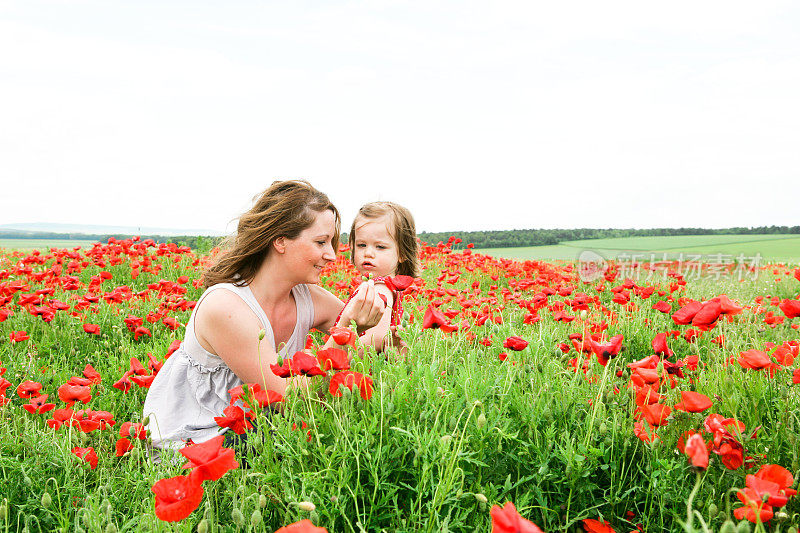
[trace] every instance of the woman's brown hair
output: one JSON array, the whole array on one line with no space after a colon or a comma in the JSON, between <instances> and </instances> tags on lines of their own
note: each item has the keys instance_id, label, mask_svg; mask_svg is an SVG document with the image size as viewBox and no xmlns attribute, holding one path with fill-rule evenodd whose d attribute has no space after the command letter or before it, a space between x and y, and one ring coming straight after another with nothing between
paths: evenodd
<instances>
[{"instance_id":1,"label":"woman's brown hair","mask_svg":"<svg viewBox=\"0 0 800 533\"><path fill-rule=\"evenodd\" d=\"M384 216L388 216L394 230L394 238L398 248L399 263L396 274L417 277L420 269L419 260L419 246L413 217L408 209L392 202L370 202L360 208L352 224L348 239L351 251L351 261L353 256L356 236L356 225L360 218L374 219Z\"/></svg>"},{"instance_id":2,"label":"woman's brown hair","mask_svg":"<svg viewBox=\"0 0 800 533\"><path fill-rule=\"evenodd\" d=\"M334 251L338 250L340 223L339 212L326 195L303 180L292 180L288 181L276 181L262 193L254 198L254 206L239 218L237 233L227 239L223 247L223 251L211 267L204 273L204 287L226 282L242 286L250 283L266 257L274 241L281 237L293 239L314 223L317 214L329 209L335 214L335 231L332 241Z\"/></svg>"}]
</instances>

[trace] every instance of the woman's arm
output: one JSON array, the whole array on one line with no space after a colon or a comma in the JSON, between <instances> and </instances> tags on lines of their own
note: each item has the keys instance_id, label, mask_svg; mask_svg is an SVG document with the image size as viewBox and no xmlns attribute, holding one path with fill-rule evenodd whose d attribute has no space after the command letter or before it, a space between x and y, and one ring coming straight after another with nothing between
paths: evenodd
<instances>
[{"instance_id":1,"label":"woman's arm","mask_svg":"<svg viewBox=\"0 0 800 533\"><path fill-rule=\"evenodd\" d=\"M263 325L246 303L238 295L226 290L217 290L205 296L196 313L194 325L196 338L206 350L219 356L244 383L258 383L265 389L272 390L284 394L289 381L274 375L269 365L277 363L277 354L269 339L265 338L259 342L259 334Z\"/></svg>"},{"instance_id":2,"label":"woman's arm","mask_svg":"<svg viewBox=\"0 0 800 533\"><path fill-rule=\"evenodd\" d=\"M360 339L364 346L372 346L378 353L383 350L387 337L390 333L390 327L394 297L392 292L383 282L376 284L376 292L386 298L386 306L378 324L366 330L363 334Z\"/></svg>"}]
</instances>

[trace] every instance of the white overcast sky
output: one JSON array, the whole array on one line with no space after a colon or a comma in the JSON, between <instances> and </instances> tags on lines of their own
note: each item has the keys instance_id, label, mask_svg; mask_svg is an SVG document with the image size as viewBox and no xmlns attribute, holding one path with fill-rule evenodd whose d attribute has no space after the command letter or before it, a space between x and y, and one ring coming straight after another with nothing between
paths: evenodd
<instances>
[{"instance_id":1,"label":"white overcast sky","mask_svg":"<svg viewBox=\"0 0 800 533\"><path fill-rule=\"evenodd\" d=\"M797 225L800 189L800 2L792 1L483 1L228 1L0 1L0 224L30 222L233 229L229 222L249 206L251 198L275 179L304 178L331 196L347 227L359 205L370 200L394 200L412 209L420 231L572 227L640 227Z\"/></svg>"}]
</instances>

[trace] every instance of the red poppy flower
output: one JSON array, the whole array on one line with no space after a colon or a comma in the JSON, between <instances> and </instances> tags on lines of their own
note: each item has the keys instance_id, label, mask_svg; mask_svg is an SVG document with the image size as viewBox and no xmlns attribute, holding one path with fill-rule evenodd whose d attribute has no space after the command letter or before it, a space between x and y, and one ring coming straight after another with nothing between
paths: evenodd
<instances>
[{"instance_id":1,"label":"red poppy flower","mask_svg":"<svg viewBox=\"0 0 800 533\"><path fill-rule=\"evenodd\" d=\"M91 324L85 323L87 324L83 324L83 330L87 333L95 335L99 335L100 333L100 326L95 324Z\"/></svg>"},{"instance_id":2,"label":"red poppy flower","mask_svg":"<svg viewBox=\"0 0 800 533\"><path fill-rule=\"evenodd\" d=\"M737 496L744 505L744 506L734 509L734 517L738 520L747 520L754 523L758 521L765 522L771 520L774 515L772 507L759 499L751 489L746 489L743 491L738 491Z\"/></svg>"},{"instance_id":3,"label":"red poppy flower","mask_svg":"<svg viewBox=\"0 0 800 533\"><path fill-rule=\"evenodd\" d=\"M117 440L115 446L115 455L120 458L133 449L134 447L131 441L127 438L122 437Z\"/></svg>"},{"instance_id":4,"label":"red poppy flower","mask_svg":"<svg viewBox=\"0 0 800 533\"><path fill-rule=\"evenodd\" d=\"M151 332L149 329L142 326L139 326L134 329L134 340L136 341L141 336L152 336Z\"/></svg>"},{"instance_id":5,"label":"red poppy flower","mask_svg":"<svg viewBox=\"0 0 800 533\"><path fill-rule=\"evenodd\" d=\"M602 366L606 366L610 358L615 357L618 355L622 347L623 335L621 334L612 337L607 343L601 343L595 342L591 336L586 337L591 350L597 357L598 361Z\"/></svg>"},{"instance_id":6,"label":"red poppy flower","mask_svg":"<svg viewBox=\"0 0 800 533\"><path fill-rule=\"evenodd\" d=\"M794 478L791 472L782 466L773 464L768 464L761 467L755 475L755 477L775 483L785 490L788 497L797 494L797 491L789 488L794 484Z\"/></svg>"},{"instance_id":7,"label":"red poppy flower","mask_svg":"<svg viewBox=\"0 0 800 533\"><path fill-rule=\"evenodd\" d=\"M58 388L58 394L59 398L70 406L72 406L77 400L85 404L91 399L91 391L89 386L74 385L67 383Z\"/></svg>"},{"instance_id":8,"label":"red poppy flower","mask_svg":"<svg viewBox=\"0 0 800 533\"><path fill-rule=\"evenodd\" d=\"M744 352L741 352L738 361L743 368L750 369L761 369L770 365L771 361L768 355L764 352L759 350L752 349Z\"/></svg>"},{"instance_id":9,"label":"red poppy flower","mask_svg":"<svg viewBox=\"0 0 800 533\"><path fill-rule=\"evenodd\" d=\"M655 354L663 355L666 357L670 357L673 355L673 351L667 346L666 339L666 333L658 333L654 338L651 343Z\"/></svg>"},{"instance_id":10,"label":"red poppy flower","mask_svg":"<svg viewBox=\"0 0 800 533\"><path fill-rule=\"evenodd\" d=\"M388 281L387 286L390 286L391 289L399 291L404 291L413 284L414 278L410 276L404 275L398 275L385 280Z\"/></svg>"},{"instance_id":11,"label":"red poppy flower","mask_svg":"<svg viewBox=\"0 0 800 533\"><path fill-rule=\"evenodd\" d=\"M741 467L744 462L742 445L733 439L728 438L724 440L718 448L713 449L713 452L718 455L721 461L725 467L731 470L735 470Z\"/></svg>"},{"instance_id":12,"label":"red poppy flower","mask_svg":"<svg viewBox=\"0 0 800 533\"><path fill-rule=\"evenodd\" d=\"M84 448L78 447L73 447L71 451L73 454L87 462L90 466L91 469L95 469L98 464L98 458L95 451L93 447Z\"/></svg>"},{"instance_id":13,"label":"red poppy flower","mask_svg":"<svg viewBox=\"0 0 800 533\"><path fill-rule=\"evenodd\" d=\"M668 302L664 301L659 301L651 307L653 309L663 313L668 313L670 312L672 308L670 304Z\"/></svg>"},{"instance_id":14,"label":"red poppy flower","mask_svg":"<svg viewBox=\"0 0 800 533\"><path fill-rule=\"evenodd\" d=\"M514 336L507 338L504 342L503 347L509 349L516 351L522 351L528 346L529 342L522 338L518 336Z\"/></svg>"},{"instance_id":15,"label":"red poppy flower","mask_svg":"<svg viewBox=\"0 0 800 533\"><path fill-rule=\"evenodd\" d=\"M427 309L424 315L422 329L438 328L447 333L449 333L457 330L458 326L451 325L448 319L443 312L431 305Z\"/></svg>"},{"instance_id":16,"label":"red poppy flower","mask_svg":"<svg viewBox=\"0 0 800 533\"><path fill-rule=\"evenodd\" d=\"M655 431L649 427L646 428L642 422L634 422L634 433L641 441L649 443L654 441L659 438Z\"/></svg>"},{"instance_id":17,"label":"red poppy flower","mask_svg":"<svg viewBox=\"0 0 800 533\"><path fill-rule=\"evenodd\" d=\"M675 323L679 325L687 325L691 323L694 317L700 310L703 306L702 302L693 301L690 302L681 307L678 311L673 314L672 318Z\"/></svg>"},{"instance_id":18,"label":"red poppy flower","mask_svg":"<svg viewBox=\"0 0 800 533\"><path fill-rule=\"evenodd\" d=\"M27 399L32 397L38 395L42 387L41 383L26 380L17 387L16 391L19 397Z\"/></svg>"},{"instance_id":19,"label":"red poppy flower","mask_svg":"<svg viewBox=\"0 0 800 533\"><path fill-rule=\"evenodd\" d=\"M350 345L351 346L355 346L355 342L359 336L349 328L334 326L328 331L336 344L340 346Z\"/></svg>"},{"instance_id":20,"label":"red poppy flower","mask_svg":"<svg viewBox=\"0 0 800 533\"><path fill-rule=\"evenodd\" d=\"M172 342L168 348L167 355L164 357L169 358L179 347L180 349L181 341L177 339Z\"/></svg>"},{"instance_id":21,"label":"red poppy flower","mask_svg":"<svg viewBox=\"0 0 800 533\"><path fill-rule=\"evenodd\" d=\"M67 408L65 409L59 409L53 411L52 418L47 421L47 425L51 428L56 430L60 428L63 424L71 425L74 414L72 409Z\"/></svg>"},{"instance_id":22,"label":"red poppy flower","mask_svg":"<svg viewBox=\"0 0 800 533\"><path fill-rule=\"evenodd\" d=\"M685 445L684 452L689 458L693 466L704 469L708 467L709 459L709 455L707 446L701 435L694 433L688 440Z\"/></svg>"},{"instance_id":23,"label":"red poppy flower","mask_svg":"<svg viewBox=\"0 0 800 533\"><path fill-rule=\"evenodd\" d=\"M786 317L790 319L800 316L800 300L783 299L779 305L779 307Z\"/></svg>"},{"instance_id":24,"label":"red poppy flower","mask_svg":"<svg viewBox=\"0 0 800 533\"><path fill-rule=\"evenodd\" d=\"M119 435L125 438L130 437L135 438L141 440L145 440L147 437L147 431L145 427L142 423L124 422L121 426L119 431Z\"/></svg>"},{"instance_id":25,"label":"red poppy flower","mask_svg":"<svg viewBox=\"0 0 800 533\"><path fill-rule=\"evenodd\" d=\"M769 480L751 475L747 475L745 484L747 488L752 489L759 500L764 501L768 504L775 507L781 507L788 503L788 496L783 488L779 484Z\"/></svg>"},{"instance_id":26,"label":"red poppy flower","mask_svg":"<svg viewBox=\"0 0 800 533\"><path fill-rule=\"evenodd\" d=\"M800 368L796 368L798 369L793 370L792 377L792 383L795 384L800 384Z\"/></svg>"},{"instance_id":27,"label":"red poppy flower","mask_svg":"<svg viewBox=\"0 0 800 533\"><path fill-rule=\"evenodd\" d=\"M492 519L492 533L543 533L541 529L532 522L520 516L512 502L507 502L503 508L497 505L493 506L490 511Z\"/></svg>"},{"instance_id":28,"label":"red poppy flower","mask_svg":"<svg viewBox=\"0 0 800 533\"><path fill-rule=\"evenodd\" d=\"M220 479L228 470L239 468L239 464L235 459L233 449L222 447L224 439L224 435L219 435L202 443L190 445L179 450L181 454L189 460L182 468L194 469L194 473L199 477L201 481Z\"/></svg>"},{"instance_id":29,"label":"red poppy flower","mask_svg":"<svg viewBox=\"0 0 800 533\"><path fill-rule=\"evenodd\" d=\"M50 403L46 403L49 395L45 394L30 398L28 403L22 406L27 411L32 414L40 414L48 412L55 409L55 404Z\"/></svg>"},{"instance_id":30,"label":"red poppy flower","mask_svg":"<svg viewBox=\"0 0 800 533\"><path fill-rule=\"evenodd\" d=\"M90 380L94 383L101 383L102 379L101 375L88 363L82 372L84 377Z\"/></svg>"},{"instance_id":31,"label":"red poppy flower","mask_svg":"<svg viewBox=\"0 0 800 533\"><path fill-rule=\"evenodd\" d=\"M29 339L30 338L26 332L24 331L12 331L10 335L10 340L13 342L21 342Z\"/></svg>"},{"instance_id":32,"label":"red poppy flower","mask_svg":"<svg viewBox=\"0 0 800 533\"><path fill-rule=\"evenodd\" d=\"M373 381L371 377L352 371L344 371L334 374L330 382L329 391L333 397L340 397L342 394L339 386L343 385L352 391L354 385L358 387L361 397L365 400L369 400L373 392Z\"/></svg>"},{"instance_id":33,"label":"red poppy flower","mask_svg":"<svg viewBox=\"0 0 800 533\"><path fill-rule=\"evenodd\" d=\"M322 369L326 371L331 370L346 370L350 368L349 354L346 351L338 348L330 348L317 351L316 355Z\"/></svg>"},{"instance_id":34,"label":"red poppy flower","mask_svg":"<svg viewBox=\"0 0 800 533\"><path fill-rule=\"evenodd\" d=\"M669 406L658 403L647 405L640 407L646 421L652 426L659 426L667 424L667 418L670 414L672 410Z\"/></svg>"},{"instance_id":35,"label":"red poppy flower","mask_svg":"<svg viewBox=\"0 0 800 533\"><path fill-rule=\"evenodd\" d=\"M163 521L172 522L183 520L191 514L201 503L203 495L203 489L199 478L191 474L186 476L178 476L159 480L152 486L151 490L155 495L155 512L157 517Z\"/></svg>"},{"instance_id":36,"label":"red poppy flower","mask_svg":"<svg viewBox=\"0 0 800 533\"><path fill-rule=\"evenodd\" d=\"M304 352L298 351L290 359L284 359L282 365L271 364L270 368L275 375L279 377L286 378L292 375L300 375L313 376L326 375L326 372L321 369L318 361L315 357L311 356Z\"/></svg>"},{"instance_id":37,"label":"red poppy flower","mask_svg":"<svg viewBox=\"0 0 800 533\"><path fill-rule=\"evenodd\" d=\"M582 522L584 528L587 533L616 533L608 521L604 521L593 519L584 519Z\"/></svg>"},{"instance_id":38,"label":"red poppy flower","mask_svg":"<svg viewBox=\"0 0 800 533\"><path fill-rule=\"evenodd\" d=\"M693 391L681 391L681 395L682 401L675 405L675 409L683 411L695 413L704 411L712 407L713 403L707 396Z\"/></svg>"},{"instance_id":39,"label":"red poppy flower","mask_svg":"<svg viewBox=\"0 0 800 533\"><path fill-rule=\"evenodd\" d=\"M280 528L274 533L328 533L326 528L315 526L309 519L305 519Z\"/></svg>"},{"instance_id":40,"label":"red poppy flower","mask_svg":"<svg viewBox=\"0 0 800 533\"><path fill-rule=\"evenodd\" d=\"M253 417L253 413L249 411L247 413L240 407L231 405L224 409L222 417L214 417L215 422L222 428L229 428L237 434L242 434L253 427L253 426L248 419Z\"/></svg>"},{"instance_id":41,"label":"red poppy flower","mask_svg":"<svg viewBox=\"0 0 800 533\"><path fill-rule=\"evenodd\" d=\"M716 323L722 311L721 304L717 301L711 300L702 306L692 319L691 324L694 326L704 328L710 328Z\"/></svg>"}]
</instances>

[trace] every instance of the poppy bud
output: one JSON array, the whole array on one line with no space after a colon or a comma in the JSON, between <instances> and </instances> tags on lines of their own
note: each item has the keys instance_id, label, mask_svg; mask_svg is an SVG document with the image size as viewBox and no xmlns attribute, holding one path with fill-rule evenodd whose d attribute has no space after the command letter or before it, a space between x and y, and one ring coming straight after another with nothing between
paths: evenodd
<instances>
[{"instance_id":1,"label":"poppy bud","mask_svg":"<svg viewBox=\"0 0 800 533\"><path fill-rule=\"evenodd\" d=\"M259 496L259 507L263 509L264 508L266 507L267 503L267 497L263 494Z\"/></svg>"},{"instance_id":2,"label":"poppy bud","mask_svg":"<svg viewBox=\"0 0 800 533\"><path fill-rule=\"evenodd\" d=\"M487 420L485 415L482 411L482 413L480 413L476 420L476 423L479 429L483 429L486 425L487 424Z\"/></svg>"},{"instance_id":3,"label":"poppy bud","mask_svg":"<svg viewBox=\"0 0 800 533\"><path fill-rule=\"evenodd\" d=\"M143 418L142 423L145 426L149 425L150 417L151 416L147 415Z\"/></svg>"},{"instance_id":4,"label":"poppy bud","mask_svg":"<svg viewBox=\"0 0 800 533\"><path fill-rule=\"evenodd\" d=\"M736 528L736 533L750 533L751 531L751 527L750 522L746 520L741 520L743 521L740 521Z\"/></svg>"},{"instance_id":5,"label":"poppy bud","mask_svg":"<svg viewBox=\"0 0 800 533\"><path fill-rule=\"evenodd\" d=\"M481 503L486 504L488 501L488 499L484 494L480 493L476 493L475 496L476 500L480 502Z\"/></svg>"},{"instance_id":6,"label":"poppy bud","mask_svg":"<svg viewBox=\"0 0 800 533\"><path fill-rule=\"evenodd\" d=\"M276 363L279 366L283 366L283 357L279 355L278 355Z\"/></svg>"},{"instance_id":7,"label":"poppy bud","mask_svg":"<svg viewBox=\"0 0 800 533\"><path fill-rule=\"evenodd\" d=\"M793 526L791 526L787 531L787 533L798 533L798 531L797 527Z\"/></svg>"},{"instance_id":8,"label":"poppy bud","mask_svg":"<svg viewBox=\"0 0 800 533\"><path fill-rule=\"evenodd\" d=\"M31 487L32 485L32 480L26 474L23 479L24 484L28 487Z\"/></svg>"},{"instance_id":9,"label":"poppy bud","mask_svg":"<svg viewBox=\"0 0 800 533\"><path fill-rule=\"evenodd\" d=\"M446 434L442 436L440 440L441 440L442 444L447 445L450 441L452 437L448 434Z\"/></svg>"},{"instance_id":10,"label":"poppy bud","mask_svg":"<svg viewBox=\"0 0 800 533\"><path fill-rule=\"evenodd\" d=\"M315 510L311 511L309 515L309 518L312 523L316 524L320 521L318 513L315 508Z\"/></svg>"},{"instance_id":11,"label":"poppy bud","mask_svg":"<svg viewBox=\"0 0 800 533\"><path fill-rule=\"evenodd\" d=\"M241 527L244 525L244 519L245 521L243 514L240 509L236 508L234 508L231 514L232 521L238 526Z\"/></svg>"},{"instance_id":12,"label":"poppy bud","mask_svg":"<svg viewBox=\"0 0 800 533\"><path fill-rule=\"evenodd\" d=\"M309 512L313 511L317 508L316 507L312 502L306 501L302 501L304 502L298 502L297 504L300 509L304 511Z\"/></svg>"},{"instance_id":13,"label":"poppy bud","mask_svg":"<svg viewBox=\"0 0 800 533\"><path fill-rule=\"evenodd\" d=\"M204 517L199 523L197 527L197 533L208 533L208 520Z\"/></svg>"},{"instance_id":14,"label":"poppy bud","mask_svg":"<svg viewBox=\"0 0 800 533\"><path fill-rule=\"evenodd\" d=\"M250 519L250 523L253 528L257 527L262 521L262 515L259 509L256 509L252 514Z\"/></svg>"},{"instance_id":15,"label":"poppy bud","mask_svg":"<svg viewBox=\"0 0 800 533\"><path fill-rule=\"evenodd\" d=\"M602 422L600 425L598 430L600 435L606 435L608 430L605 422Z\"/></svg>"},{"instance_id":16,"label":"poppy bud","mask_svg":"<svg viewBox=\"0 0 800 533\"><path fill-rule=\"evenodd\" d=\"M3 521L7 519L8 515L8 510L7 503L8 502L4 501L3 502L0 506L0 521Z\"/></svg>"},{"instance_id":17,"label":"poppy bud","mask_svg":"<svg viewBox=\"0 0 800 533\"><path fill-rule=\"evenodd\" d=\"M265 328L264 330L262 327L258 333L258 337L259 341L263 340L266 334Z\"/></svg>"},{"instance_id":18,"label":"poppy bud","mask_svg":"<svg viewBox=\"0 0 800 533\"><path fill-rule=\"evenodd\" d=\"M716 504L712 502L709 506L707 512L708 516L711 518L715 517L718 513L718 508Z\"/></svg>"},{"instance_id":19,"label":"poppy bud","mask_svg":"<svg viewBox=\"0 0 800 533\"><path fill-rule=\"evenodd\" d=\"M114 524L115 523L109 522L106 527L105 529L105 533L117 533L118 529Z\"/></svg>"},{"instance_id":20,"label":"poppy bud","mask_svg":"<svg viewBox=\"0 0 800 533\"><path fill-rule=\"evenodd\" d=\"M783 511L780 511L774 514L774 518L779 521L786 521L789 517L787 513Z\"/></svg>"},{"instance_id":21,"label":"poppy bud","mask_svg":"<svg viewBox=\"0 0 800 533\"><path fill-rule=\"evenodd\" d=\"M50 507L52 503L52 499L49 493L48 492L44 492L41 499L41 503L44 508L48 508Z\"/></svg>"},{"instance_id":22,"label":"poppy bud","mask_svg":"<svg viewBox=\"0 0 800 533\"><path fill-rule=\"evenodd\" d=\"M477 407L482 407L482 402L479 400L475 400L473 403L474 406Z\"/></svg>"}]
</instances>

